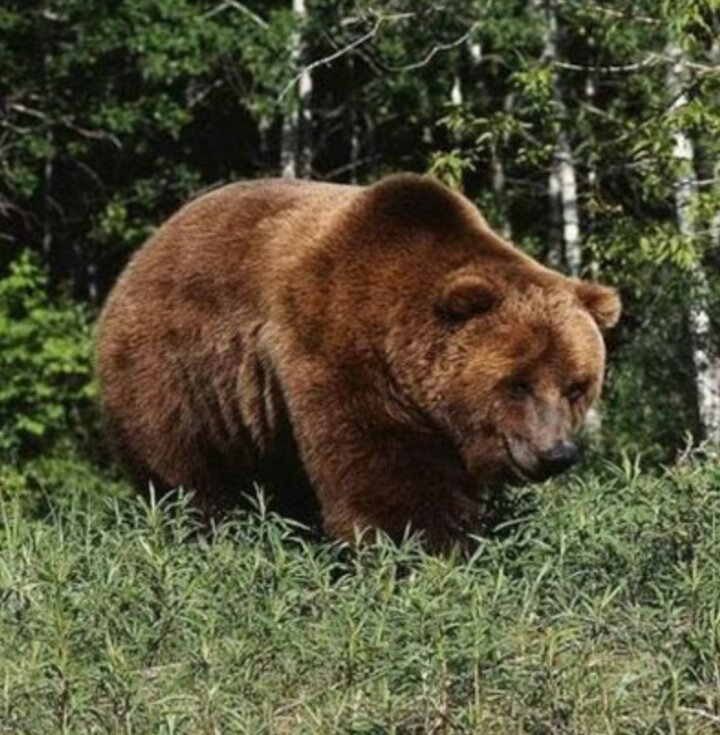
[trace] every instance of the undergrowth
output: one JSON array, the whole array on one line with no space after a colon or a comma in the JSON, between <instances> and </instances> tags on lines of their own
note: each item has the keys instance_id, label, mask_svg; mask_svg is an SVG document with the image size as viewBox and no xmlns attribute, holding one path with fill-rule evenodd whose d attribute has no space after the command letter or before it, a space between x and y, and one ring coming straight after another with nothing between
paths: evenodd
<instances>
[{"instance_id":1,"label":"undergrowth","mask_svg":"<svg viewBox=\"0 0 720 735\"><path fill-rule=\"evenodd\" d=\"M513 514L481 540L471 559L429 557L413 539L396 546L382 538L356 549L309 537L263 508L222 523L213 534L197 534L187 500L153 503L102 489L102 480L80 473L58 484L58 466L0 471L0 731L4 734L116 733L157 735L215 733L281 734L482 733L711 733L720 730L720 468L716 455L698 453L663 473L647 474L633 461L516 492Z\"/></svg>"}]
</instances>

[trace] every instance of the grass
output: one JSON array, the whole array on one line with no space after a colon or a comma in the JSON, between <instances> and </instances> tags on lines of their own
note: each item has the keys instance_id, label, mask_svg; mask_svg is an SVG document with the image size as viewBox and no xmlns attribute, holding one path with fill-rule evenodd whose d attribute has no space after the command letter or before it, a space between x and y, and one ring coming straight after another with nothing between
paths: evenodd
<instances>
[{"instance_id":1,"label":"grass","mask_svg":"<svg viewBox=\"0 0 720 735\"><path fill-rule=\"evenodd\" d=\"M720 733L720 463L707 452L687 459L670 471L646 474L632 461L517 493L514 517L481 542L472 560L430 557L411 541L396 547L381 539L356 551L300 536L290 525L262 511L225 523L212 538L193 535L191 513L182 506L171 508L101 491L102 482L85 477L62 484L43 471L0 474L0 734L120 733L156 735L218 733L278 734L581 733Z\"/></svg>"}]
</instances>

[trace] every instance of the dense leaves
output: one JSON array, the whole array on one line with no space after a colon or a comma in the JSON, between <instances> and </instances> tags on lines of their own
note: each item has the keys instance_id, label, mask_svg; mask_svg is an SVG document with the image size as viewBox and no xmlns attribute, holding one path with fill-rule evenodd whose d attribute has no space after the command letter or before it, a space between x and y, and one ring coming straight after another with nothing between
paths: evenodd
<instances>
[{"instance_id":1,"label":"dense leaves","mask_svg":"<svg viewBox=\"0 0 720 735\"><path fill-rule=\"evenodd\" d=\"M625 318L611 340L611 372L603 423L605 448L636 447L665 460L683 446L688 432L700 437L688 313L700 302L718 335L720 122L718 50L719 12L716 0L568 2L553 0L411 2L404 0L310 0L306 17L293 14L291 0L130 0L51 0L42 3L7 0L0 9L0 273L27 247L36 254L49 276L50 291L68 291L97 307L131 253L159 222L191 195L230 180L279 174L285 123L296 113L298 68L313 62L309 122L310 176L337 181L368 182L391 170L430 171L464 190L517 245L560 267L570 268L550 182L561 138L576 179L581 273L615 283L624 295ZM693 141L696 184L691 206L693 234L678 235L676 193L685 166L677 158L677 131ZM672 47L684 53L683 105L668 92ZM697 266L709 276L701 294L697 286Z\"/></svg>"},{"instance_id":2,"label":"dense leaves","mask_svg":"<svg viewBox=\"0 0 720 735\"><path fill-rule=\"evenodd\" d=\"M720 500L717 452L685 450L701 433L697 407L697 314L707 319L710 357L720 334L720 6L717 0L306 0L306 16L292 14L292 0L2 0L0 11L0 733L253 733L712 733L720 721L720 568L718 561ZM195 193L234 179L277 175L288 146L286 132L302 109L308 176L335 181L365 183L393 170L431 171L475 200L491 222L524 249L556 266L617 285L626 307L620 327L611 334L607 395L592 439L602 455L616 460L552 483L513 491L500 525L482 539L472 560L428 557L413 540L397 547L382 540L354 550L309 538L264 510L225 521L213 534L198 534L190 507L130 499L125 484L87 458L102 446L92 409L91 318L131 253L170 212ZM297 90L298 71L312 62L312 89L307 110ZM567 215L577 204L579 253L570 252Z\"/></svg>"},{"instance_id":3,"label":"dense leaves","mask_svg":"<svg viewBox=\"0 0 720 735\"><path fill-rule=\"evenodd\" d=\"M87 310L65 299L52 303L47 294L47 277L29 255L25 254L11 264L9 276L0 281L0 334L2 338L0 353L0 373L3 377L0 389L0 452L21 452L45 444L67 432L73 424L73 418L82 415L84 420L88 419L88 407L91 396L90 322Z\"/></svg>"}]
</instances>

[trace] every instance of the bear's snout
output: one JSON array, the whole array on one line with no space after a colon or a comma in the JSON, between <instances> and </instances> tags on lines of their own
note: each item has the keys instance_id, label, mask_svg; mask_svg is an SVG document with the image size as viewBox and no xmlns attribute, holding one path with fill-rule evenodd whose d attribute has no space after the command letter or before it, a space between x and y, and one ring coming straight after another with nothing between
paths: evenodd
<instances>
[{"instance_id":1,"label":"bear's snout","mask_svg":"<svg viewBox=\"0 0 720 735\"><path fill-rule=\"evenodd\" d=\"M580 450L574 443L567 441L560 441L549 450L539 454L539 463L540 473L544 479L550 478L562 473L578 462L581 456Z\"/></svg>"},{"instance_id":2,"label":"bear's snout","mask_svg":"<svg viewBox=\"0 0 720 735\"><path fill-rule=\"evenodd\" d=\"M529 440L511 436L505 438L504 442L507 457L513 471L522 482L543 481L560 474L578 462L581 456L581 452L572 440L566 439L559 439L547 449L540 449L537 444Z\"/></svg>"}]
</instances>

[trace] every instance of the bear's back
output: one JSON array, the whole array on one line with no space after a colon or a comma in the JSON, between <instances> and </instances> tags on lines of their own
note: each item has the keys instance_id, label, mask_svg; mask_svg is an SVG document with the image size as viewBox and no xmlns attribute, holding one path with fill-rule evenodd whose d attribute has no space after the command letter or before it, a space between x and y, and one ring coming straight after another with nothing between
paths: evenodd
<instances>
[{"instance_id":1,"label":"bear's back","mask_svg":"<svg viewBox=\"0 0 720 735\"><path fill-rule=\"evenodd\" d=\"M119 280L107 303L112 310L115 301L129 300L146 302L151 298L163 303L169 296L175 308L182 303L203 308L205 319L208 311L223 305L233 308L235 299L240 293L250 297L257 270L267 267L268 251L274 245L297 252L303 243L296 233L289 241L281 236L284 230L293 231L293 219L301 215L304 225L302 231L307 232L308 209L313 209L326 216L355 189L351 187L286 180L263 180L256 182L232 184L203 195L185 205L159 229L155 235L137 252ZM221 304L223 295L230 297L230 304Z\"/></svg>"}]
</instances>

